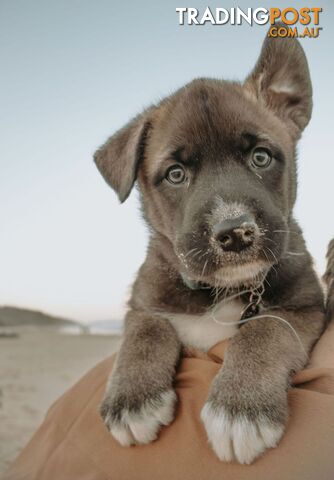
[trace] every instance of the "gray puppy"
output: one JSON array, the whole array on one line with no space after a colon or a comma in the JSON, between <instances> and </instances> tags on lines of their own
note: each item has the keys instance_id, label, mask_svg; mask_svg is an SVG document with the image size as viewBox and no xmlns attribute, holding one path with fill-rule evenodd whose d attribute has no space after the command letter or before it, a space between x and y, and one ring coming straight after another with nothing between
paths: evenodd
<instances>
[{"instance_id":1,"label":"gray puppy","mask_svg":"<svg viewBox=\"0 0 334 480\"><path fill-rule=\"evenodd\" d=\"M183 346L192 347L206 351L219 341L231 337L222 368L214 380L201 416L211 445L221 460L250 463L266 449L276 446L282 435L288 418L287 392L292 374L307 364L309 352L324 328L324 298L300 229L292 214L296 196L296 144L310 119L312 107L312 89L306 57L297 39L269 38L265 40L257 65L244 83L210 79L196 79L156 105L152 106L111 137L95 154L95 162L105 179L117 193L121 202L127 198L136 180L140 189L143 214L150 228L150 240L146 258L135 281L125 322L125 336L101 408L101 414L108 429L122 445L143 444L153 441L162 425L172 422L177 397L173 389L173 380Z\"/></svg>"}]
</instances>

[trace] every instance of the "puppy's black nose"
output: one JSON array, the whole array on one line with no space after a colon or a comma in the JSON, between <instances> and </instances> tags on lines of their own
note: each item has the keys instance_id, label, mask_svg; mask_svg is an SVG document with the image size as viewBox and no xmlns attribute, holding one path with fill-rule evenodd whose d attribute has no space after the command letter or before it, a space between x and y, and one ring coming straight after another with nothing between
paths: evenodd
<instances>
[{"instance_id":1,"label":"puppy's black nose","mask_svg":"<svg viewBox=\"0 0 334 480\"><path fill-rule=\"evenodd\" d=\"M238 252L252 245L256 236L258 228L253 218L248 215L244 215L234 218L225 220L215 225L213 229L213 233L215 238L219 243L221 247L224 251L231 251Z\"/></svg>"}]
</instances>

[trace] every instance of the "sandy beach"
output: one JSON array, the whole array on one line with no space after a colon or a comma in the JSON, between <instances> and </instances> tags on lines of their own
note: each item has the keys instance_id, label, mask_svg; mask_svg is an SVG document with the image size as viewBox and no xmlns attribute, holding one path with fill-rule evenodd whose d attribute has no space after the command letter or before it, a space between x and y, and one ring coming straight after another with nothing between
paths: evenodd
<instances>
[{"instance_id":1,"label":"sandy beach","mask_svg":"<svg viewBox=\"0 0 334 480\"><path fill-rule=\"evenodd\" d=\"M15 338L0 338L0 474L4 471L9 464L17 455L39 425L51 404L87 371L101 360L117 350L120 341L119 337L111 335L68 335L62 334L55 328L42 327L44 328L23 328L19 330L19 336Z\"/></svg>"}]
</instances>

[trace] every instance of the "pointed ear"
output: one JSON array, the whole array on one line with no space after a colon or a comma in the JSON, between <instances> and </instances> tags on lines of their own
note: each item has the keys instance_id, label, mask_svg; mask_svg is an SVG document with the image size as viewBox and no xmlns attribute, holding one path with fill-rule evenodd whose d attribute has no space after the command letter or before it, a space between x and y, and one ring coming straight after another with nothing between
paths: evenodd
<instances>
[{"instance_id":1,"label":"pointed ear","mask_svg":"<svg viewBox=\"0 0 334 480\"><path fill-rule=\"evenodd\" d=\"M94 160L100 172L108 184L114 189L122 203L126 200L130 193L136 179L139 166L144 154L148 133L151 127L151 122L149 112L153 109L150 109L137 116L125 126L108 139L106 143L99 148L94 155Z\"/></svg>"},{"instance_id":2,"label":"pointed ear","mask_svg":"<svg viewBox=\"0 0 334 480\"><path fill-rule=\"evenodd\" d=\"M289 128L293 130L296 136L299 136L310 120L312 109L312 86L307 62L305 54L298 40L293 38L271 37L267 36L263 44L259 59L253 71L246 80L244 87L246 88L247 92L256 97L259 101L263 101L268 108L274 111L276 115L289 124ZM274 26L280 27L280 24Z\"/></svg>"}]
</instances>

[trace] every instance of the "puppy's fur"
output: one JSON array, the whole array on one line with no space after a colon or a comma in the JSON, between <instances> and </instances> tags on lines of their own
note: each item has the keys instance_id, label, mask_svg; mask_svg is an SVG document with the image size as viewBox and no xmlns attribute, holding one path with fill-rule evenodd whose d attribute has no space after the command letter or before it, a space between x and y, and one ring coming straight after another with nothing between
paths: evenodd
<instances>
[{"instance_id":1,"label":"puppy's fur","mask_svg":"<svg viewBox=\"0 0 334 480\"><path fill-rule=\"evenodd\" d=\"M95 161L102 175L124 202L137 179L141 195L143 213L151 232L147 256L134 285L125 324L125 337L101 407L101 414L109 430L122 445L149 443L155 439L161 426L172 422L176 398L173 388L173 379L183 345L207 350L222 339L231 337L222 368L213 383L201 416L213 449L221 460L250 463L267 448L276 446L282 435L288 418L287 392L291 374L305 365L308 354L324 328L324 299L299 227L292 215L296 194L296 144L311 115L312 91L307 61L300 45L296 39L266 38L256 67L244 83L207 79L194 80L157 105L153 105L110 138L95 154ZM225 247L231 238L220 235L221 225L232 224L244 218L252 227L241 232L248 248L233 249ZM240 322L243 310L250 301L250 291L254 294L263 286L265 290L260 297L260 311L247 321ZM254 159L259 149L272 160L262 168ZM170 167L176 165L176 177L170 178Z\"/></svg>"}]
</instances>

